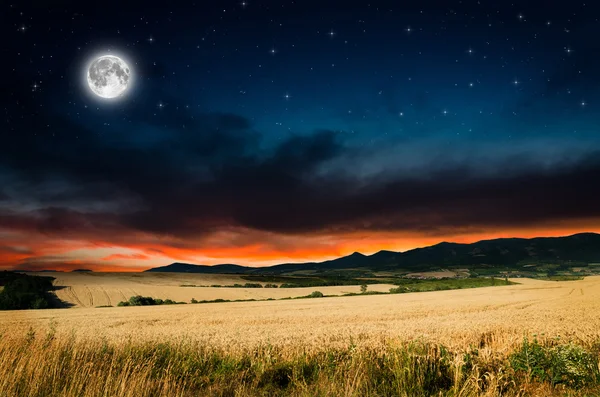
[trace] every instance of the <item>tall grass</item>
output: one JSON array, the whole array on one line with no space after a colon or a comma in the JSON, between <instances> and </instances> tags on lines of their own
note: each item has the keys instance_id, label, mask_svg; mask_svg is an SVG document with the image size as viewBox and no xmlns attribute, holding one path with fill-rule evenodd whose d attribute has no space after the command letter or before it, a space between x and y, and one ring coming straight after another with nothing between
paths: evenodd
<instances>
[{"instance_id":1,"label":"tall grass","mask_svg":"<svg viewBox=\"0 0 600 397\"><path fill-rule=\"evenodd\" d=\"M593 342L577 345L555 341L531 342L526 340L512 351L495 353L475 346L467 351L452 351L440 345L417 342L396 344L390 342L380 347L358 347L350 342L346 348L296 349L293 354L281 347L266 345L249 349L216 349L201 343L188 340L173 342L110 342L97 337L80 341L69 335L58 335L51 329L43 335L32 331L20 336L3 336L0 340L0 395L20 397L65 396L81 397L102 396L368 396L568 396L600 396L599 343Z\"/></svg>"}]
</instances>

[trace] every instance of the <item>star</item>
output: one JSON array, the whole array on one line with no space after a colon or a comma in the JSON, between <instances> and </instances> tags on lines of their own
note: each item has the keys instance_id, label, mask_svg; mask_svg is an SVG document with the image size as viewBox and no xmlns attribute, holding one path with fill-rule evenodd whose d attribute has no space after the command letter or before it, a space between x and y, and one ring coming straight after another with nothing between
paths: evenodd
<instances>
[{"instance_id":1,"label":"star","mask_svg":"<svg viewBox=\"0 0 600 397\"><path fill-rule=\"evenodd\" d=\"M518 19L522 21L524 19L524 15L522 14L518 14Z\"/></svg>"},{"instance_id":2,"label":"star","mask_svg":"<svg viewBox=\"0 0 600 397\"><path fill-rule=\"evenodd\" d=\"M165 104L161 102L160 101L157 105L157 106L159 109L163 109L165 106Z\"/></svg>"},{"instance_id":3,"label":"star","mask_svg":"<svg viewBox=\"0 0 600 397\"><path fill-rule=\"evenodd\" d=\"M412 28L409 26L408 25L405 29L405 30L407 33L411 33L412 32Z\"/></svg>"},{"instance_id":4,"label":"star","mask_svg":"<svg viewBox=\"0 0 600 397\"><path fill-rule=\"evenodd\" d=\"M569 47L566 47L565 50L566 53L569 54L574 51Z\"/></svg>"},{"instance_id":5,"label":"star","mask_svg":"<svg viewBox=\"0 0 600 397\"><path fill-rule=\"evenodd\" d=\"M274 55L275 55L277 51L276 50L273 46L270 51L271 54Z\"/></svg>"},{"instance_id":6,"label":"star","mask_svg":"<svg viewBox=\"0 0 600 397\"><path fill-rule=\"evenodd\" d=\"M245 1L243 1L239 4L243 7L241 8L247 8L245 7L249 4Z\"/></svg>"},{"instance_id":7,"label":"star","mask_svg":"<svg viewBox=\"0 0 600 397\"><path fill-rule=\"evenodd\" d=\"M291 97L292 96L288 93L286 93L283 97L287 100L289 100Z\"/></svg>"},{"instance_id":8,"label":"star","mask_svg":"<svg viewBox=\"0 0 600 397\"><path fill-rule=\"evenodd\" d=\"M475 51L471 48L470 48L466 51L470 54L473 54L474 52Z\"/></svg>"},{"instance_id":9,"label":"star","mask_svg":"<svg viewBox=\"0 0 600 397\"><path fill-rule=\"evenodd\" d=\"M588 104L584 101L586 100L582 100L580 104L583 108L584 107Z\"/></svg>"},{"instance_id":10,"label":"star","mask_svg":"<svg viewBox=\"0 0 600 397\"><path fill-rule=\"evenodd\" d=\"M442 113L445 115L449 114L448 113L448 112L445 108Z\"/></svg>"},{"instance_id":11,"label":"star","mask_svg":"<svg viewBox=\"0 0 600 397\"><path fill-rule=\"evenodd\" d=\"M19 29L19 31L24 33L27 29L28 28L24 25L20 26L22 27L19 27L18 31Z\"/></svg>"},{"instance_id":12,"label":"star","mask_svg":"<svg viewBox=\"0 0 600 397\"><path fill-rule=\"evenodd\" d=\"M34 84L30 87L32 87L32 91L34 92L38 90L39 86L36 81L35 83L34 81Z\"/></svg>"},{"instance_id":13,"label":"star","mask_svg":"<svg viewBox=\"0 0 600 397\"><path fill-rule=\"evenodd\" d=\"M513 81L513 84L516 86L521 83L516 79Z\"/></svg>"},{"instance_id":14,"label":"star","mask_svg":"<svg viewBox=\"0 0 600 397\"><path fill-rule=\"evenodd\" d=\"M154 39L151 35L147 40L149 43L153 43L154 41Z\"/></svg>"},{"instance_id":15,"label":"star","mask_svg":"<svg viewBox=\"0 0 600 397\"><path fill-rule=\"evenodd\" d=\"M332 30L327 34L331 37L329 38L333 38L334 37L336 33Z\"/></svg>"}]
</instances>

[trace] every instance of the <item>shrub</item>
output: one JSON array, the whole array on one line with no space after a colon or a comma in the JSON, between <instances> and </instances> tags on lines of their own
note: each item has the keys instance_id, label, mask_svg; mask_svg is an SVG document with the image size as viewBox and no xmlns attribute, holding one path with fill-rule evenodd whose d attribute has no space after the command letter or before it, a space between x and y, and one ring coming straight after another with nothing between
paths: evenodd
<instances>
[{"instance_id":1,"label":"shrub","mask_svg":"<svg viewBox=\"0 0 600 397\"><path fill-rule=\"evenodd\" d=\"M368 286L365 284L364 284L360 286L361 293L363 293L363 294L367 292Z\"/></svg>"},{"instance_id":2,"label":"shrub","mask_svg":"<svg viewBox=\"0 0 600 397\"><path fill-rule=\"evenodd\" d=\"M309 298L319 298L324 296L322 292L318 291L315 291L308 295Z\"/></svg>"},{"instance_id":3,"label":"shrub","mask_svg":"<svg viewBox=\"0 0 600 397\"><path fill-rule=\"evenodd\" d=\"M242 287L247 288L263 288L262 284L258 283L247 283Z\"/></svg>"},{"instance_id":4,"label":"shrub","mask_svg":"<svg viewBox=\"0 0 600 397\"><path fill-rule=\"evenodd\" d=\"M580 388L587 385L597 383L600 379L600 371L598 367L598 357L591 354L580 346L572 344L560 345L552 348L543 346L535 339L530 343L526 338L520 348L509 356L509 362L514 370L523 374L529 379L542 381L550 381L551 385L564 384L574 388Z\"/></svg>"},{"instance_id":5,"label":"shrub","mask_svg":"<svg viewBox=\"0 0 600 397\"><path fill-rule=\"evenodd\" d=\"M389 292L392 294L405 293L409 292L409 289L406 287L398 287L394 288L390 288Z\"/></svg>"},{"instance_id":6,"label":"shrub","mask_svg":"<svg viewBox=\"0 0 600 397\"><path fill-rule=\"evenodd\" d=\"M0 310L44 309L52 307L52 300L49 292L53 287L52 282L53 278L49 277L33 276L10 272L0 272L0 284L5 287L0 293Z\"/></svg>"},{"instance_id":7,"label":"shrub","mask_svg":"<svg viewBox=\"0 0 600 397\"><path fill-rule=\"evenodd\" d=\"M117 306L145 306L164 305L183 304L186 302L177 302L170 299L164 299L166 300L159 299L155 299L151 297L145 297L139 295L133 296L127 301L123 302L119 302Z\"/></svg>"}]
</instances>

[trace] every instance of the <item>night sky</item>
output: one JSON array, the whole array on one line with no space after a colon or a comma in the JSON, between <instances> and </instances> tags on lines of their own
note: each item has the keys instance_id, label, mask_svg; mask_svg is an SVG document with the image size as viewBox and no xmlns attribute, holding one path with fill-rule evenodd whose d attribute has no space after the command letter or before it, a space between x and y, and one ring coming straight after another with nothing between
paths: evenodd
<instances>
[{"instance_id":1,"label":"night sky","mask_svg":"<svg viewBox=\"0 0 600 397\"><path fill-rule=\"evenodd\" d=\"M600 230L600 200L600 6L594 2L500 1L286 1L108 2L8 1L0 4L2 43L0 119L0 268L53 269L137 270L178 261L201 264L234 263L255 266L276 263L327 259L359 251L368 255L382 249L401 251L442 241L468 242L503 236L552 236ZM131 83L122 99L108 100L94 96L86 81L87 66L96 56L113 54L122 58L131 68Z\"/></svg>"}]
</instances>

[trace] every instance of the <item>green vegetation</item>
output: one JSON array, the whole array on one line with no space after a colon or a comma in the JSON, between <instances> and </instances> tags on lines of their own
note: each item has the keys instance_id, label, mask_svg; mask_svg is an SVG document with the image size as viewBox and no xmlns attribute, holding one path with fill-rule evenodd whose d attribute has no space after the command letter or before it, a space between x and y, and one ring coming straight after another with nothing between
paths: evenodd
<instances>
[{"instance_id":1,"label":"green vegetation","mask_svg":"<svg viewBox=\"0 0 600 397\"><path fill-rule=\"evenodd\" d=\"M551 281L575 281L582 280L585 278L581 276L564 275L560 275L558 276L550 276L546 278L546 280Z\"/></svg>"},{"instance_id":2,"label":"green vegetation","mask_svg":"<svg viewBox=\"0 0 600 397\"><path fill-rule=\"evenodd\" d=\"M520 375L528 380L532 380L540 382L549 382L552 386L561 385L577 389L591 384L600 385L599 358L600 349L597 345L593 350L589 351L578 345L571 343L553 346L544 346L535 339L530 343L526 338L521 347L510 355L509 360L510 366Z\"/></svg>"},{"instance_id":3,"label":"green vegetation","mask_svg":"<svg viewBox=\"0 0 600 397\"><path fill-rule=\"evenodd\" d=\"M66 389L80 396L121 395L157 396L162 395L200 396L409 396L414 397L437 396L596 396L600 395L600 342L583 344L530 342L526 339L509 353L453 350L441 345L419 342L372 347L350 344L346 347L329 347L290 354L285 348L268 345L230 353L196 342L184 340L177 342L137 342L77 341L73 338L58 337L54 334L38 335L31 330L18 344L0 340L0 373L5 384L4 394L18 397L63 395Z\"/></svg>"},{"instance_id":4,"label":"green vegetation","mask_svg":"<svg viewBox=\"0 0 600 397\"><path fill-rule=\"evenodd\" d=\"M258 275L242 276L243 279L250 281L268 283L274 288L277 286L274 283L279 283L281 288L296 288L311 287L334 286L357 285L361 285L365 283L364 279L355 278L350 276L349 272L336 272L335 274L331 273L327 273L327 275L311 276L266 276ZM374 277L368 281L372 284L390 283L394 280L391 278L376 278Z\"/></svg>"},{"instance_id":5,"label":"green vegetation","mask_svg":"<svg viewBox=\"0 0 600 397\"><path fill-rule=\"evenodd\" d=\"M398 279L393 283L399 287L390 289L390 293L395 294L399 293L435 291L473 288L493 286L510 285L517 284L506 279L497 279L492 277L490 278L476 278L454 279L418 280L420 279Z\"/></svg>"},{"instance_id":6,"label":"green vegetation","mask_svg":"<svg viewBox=\"0 0 600 397\"><path fill-rule=\"evenodd\" d=\"M139 295L137 296L133 296L127 301L123 301L119 302L117 306L121 307L126 306L145 306L166 305L181 304L185 304L185 302L176 302L172 300L168 299L164 300L160 299L155 299L151 297L144 297Z\"/></svg>"},{"instance_id":7,"label":"green vegetation","mask_svg":"<svg viewBox=\"0 0 600 397\"><path fill-rule=\"evenodd\" d=\"M216 303L235 302L247 302L258 301L255 299L241 299L235 300L223 299L205 300L201 300L199 301L193 298L191 301L192 304ZM266 300L275 300L271 298L269 299ZM258 300L261 301L263 300Z\"/></svg>"},{"instance_id":8,"label":"green vegetation","mask_svg":"<svg viewBox=\"0 0 600 397\"><path fill-rule=\"evenodd\" d=\"M17 273L4 271L0 273L0 286L4 286L0 292L0 310L12 310L43 309L50 308L56 305L50 292L53 288L52 282L54 278L48 277L33 276Z\"/></svg>"}]
</instances>

